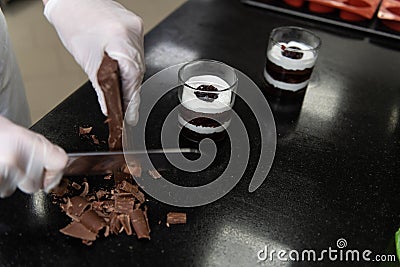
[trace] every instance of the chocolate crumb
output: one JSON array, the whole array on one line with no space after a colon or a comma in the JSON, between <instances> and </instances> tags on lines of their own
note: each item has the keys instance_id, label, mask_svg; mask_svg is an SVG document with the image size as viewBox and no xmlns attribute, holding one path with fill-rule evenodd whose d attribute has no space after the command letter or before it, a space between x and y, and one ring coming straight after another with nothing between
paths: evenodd
<instances>
[{"instance_id":1,"label":"chocolate crumb","mask_svg":"<svg viewBox=\"0 0 400 267\"><path fill-rule=\"evenodd\" d=\"M93 127L79 127L79 135L85 135L89 134L92 130Z\"/></svg>"},{"instance_id":2,"label":"chocolate crumb","mask_svg":"<svg viewBox=\"0 0 400 267\"><path fill-rule=\"evenodd\" d=\"M90 135L91 138L94 144L99 145L100 143L98 139L95 135Z\"/></svg>"},{"instance_id":3,"label":"chocolate crumb","mask_svg":"<svg viewBox=\"0 0 400 267\"><path fill-rule=\"evenodd\" d=\"M94 243L92 241L84 240L82 240L82 243L88 246L90 246Z\"/></svg>"},{"instance_id":4,"label":"chocolate crumb","mask_svg":"<svg viewBox=\"0 0 400 267\"><path fill-rule=\"evenodd\" d=\"M160 173L156 170L148 170L149 175L153 178L156 179L160 179L161 177Z\"/></svg>"},{"instance_id":5,"label":"chocolate crumb","mask_svg":"<svg viewBox=\"0 0 400 267\"><path fill-rule=\"evenodd\" d=\"M89 190L89 184L87 182L83 182L82 185L84 186L84 190L83 191L80 195L80 196L84 197L88 194Z\"/></svg>"},{"instance_id":6,"label":"chocolate crumb","mask_svg":"<svg viewBox=\"0 0 400 267\"><path fill-rule=\"evenodd\" d=\"M100 190L96 192L96 196L98 200L102 199L105 195L106 197L107 192L103 190Z\"/></svg>"},{"instance_id":7,"label":"chocolate crumb","mask_svg":"<svg viewBox=\"0 0 400 267\"><path fill-rule=\"evenodd\" d=\"M79 190L81 189L81 185L80 185L75 182L73 182L71 186L76 189Z\"/></svg>"}]
</instances>

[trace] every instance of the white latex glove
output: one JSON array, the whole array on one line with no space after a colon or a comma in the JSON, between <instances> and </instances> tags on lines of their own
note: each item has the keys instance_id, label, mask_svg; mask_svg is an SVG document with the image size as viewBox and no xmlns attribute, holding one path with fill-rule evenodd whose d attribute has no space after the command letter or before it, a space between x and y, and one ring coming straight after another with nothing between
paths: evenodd
<instances>
[{"instance_id":1,"label":"white latex glove","mask_svg":"<svg viewBox=\"0 0 400 267\"><path fill-rule=\"evenodd\" d=\"M140 102L139 90L143 77L145 71L143 49L143 23L141 18L126 9L117 2L110 0L49 0L45 6L44 14L52 25L53 24L58 34L64 45L87 74L92 84L96 91L102 112L107 116L107 108L105 102L104 97L97 80L97 73L105 52L112 58L118 61L121 75L123 100L124 108L127 109L129 102L133 101L126 112L126 120L130 125L135 125L138 120L138 109Z\"/></svg>"},{"instance_id":2,"label":"white latex glove","mask_svg":"<svg viewBox=\"0 0 400 267\"><path fill-rule=\"evenodd\" d=\"M47 193L57 185L62 177L63 170L68 160L66 153L59 147L51 143L44 137L20 126L17 126L0 115L0 197L5 197L10 195L15 191L17 187L26 193L34 193L43 188Z\"/></svg>"}]
</instances>

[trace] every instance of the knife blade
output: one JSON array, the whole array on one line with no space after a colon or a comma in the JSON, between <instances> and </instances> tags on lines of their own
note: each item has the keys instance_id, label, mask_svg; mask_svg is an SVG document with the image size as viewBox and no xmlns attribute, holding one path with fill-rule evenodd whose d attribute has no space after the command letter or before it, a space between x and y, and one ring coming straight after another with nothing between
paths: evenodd
<instances>
[{"instance_id":1,"label":"knife blade","mask_svg":"<svg viewBox=\"0 0 400 267\"><path fill-rule=\"evenodd\" d=\"M68 153L69 160L64 171L64 176L82 176L86 175L90 176L103 175L109 174L127 164L131 166L140 166L145 169L164 168L168 168L170 165L165 155L168 154L168 156L178 155L182 154L188 158L197 156L201 153L199 150L188 148L173 148L171 149L160 149L136 151L89 152L79 153Z\"/></svg>"}]
</instances>

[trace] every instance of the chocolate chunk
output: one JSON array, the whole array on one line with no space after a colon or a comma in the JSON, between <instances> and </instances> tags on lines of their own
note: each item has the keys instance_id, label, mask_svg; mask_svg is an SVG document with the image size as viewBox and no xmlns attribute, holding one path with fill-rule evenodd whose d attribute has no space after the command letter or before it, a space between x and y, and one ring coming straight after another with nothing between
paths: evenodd
<instances>
[{"instance_id":1,"label":"chocolate chunk","mask_svg":"<svg viewBox=\"0 0 400 267\"><path fill-rule=\"evenodd\" d=\"M108 119L109 133L108 144L110 150L122 150L122 137L123 115L122 102L121 83L119 75L120 74L119 69L118 62L110 57L105 53L104 57L97 74L98 82L104 95L108 113Z\"/></svg>"},{"instance_id":2,"label":"chocolate chunk","mask_svg":"<svg viewBox=\"0 0 400 267\"><path fill-rule=\"evenodd\" d=\"M218 98L218 94L212 93L207 93L203 91L218 91L218 89L212 85L201 85L195 89L201 91L195 91L195 93L196 97L204 101L208 102L212 102L216 99Z\"/></svg>"},{"instance_id":3,"label":"chocolate chunk","mask_svg":"<svg viewBox=\"0 0 400 267\"><path fill-rule=\"evenodd\" d=\"M122 214L118 215L118 220L119 220L127 235L132 235L132 231L130 219L129 215L125 214Z\"/></svg>"},{"instance_id":4,"label":"chocolate chunk","mask_svg":"<svg viewBox=\"0 0 400 267\"><path fill-rule=\"evenodd\" d=\"M186 219L187 221L186 214L186 213L173 212L169 212L167 215L167 226L169 226L171 224L186 224Z\"/></svg>"},{"instance_id":5,"label":"chocolate chunk","mask_svg":"<svg viewBox=\"0 0 400 267\"><path fill-rule=\"evenodd\" d=\"M90 133L93 127L79 127L79 135L86 135Z\"/></svg>"},{"instance_id":6,"label":"chocolate chunk","mask_svg":"<svg viewBox=\"0 0 400 267\"><path fill-rule=\"evenodd\" d=\"M130 218L136 234L139 240L140 239L145 238L150 239L150 237L149 232L150 232L146 218L144 212L140 209L135 209L129 213Z\"/></svg>"},{"instance_id":7,"label":"chocolate chunk","mask_svg":"<svg viewBox=\"0 0 400 267\"><path fill-rule=\"evenodd\" d=\"M148 170L149 175L153 178L156 179L160 179L161 177L160 173L156 170Z\"/></svg>"},{"instance_id":8,"label":"chocolate chunk","mask_svg":"<svg viewBox=\"0 0 400 267\"><path fill-rule=\"evenodd\" d=\"M303 57L303 53L298 51L293 51L296 50L301 50L301 49L295 46L289 46L291 47L284 48L282 52L282 55L289 58L294 59L301 59Z\"/></svg>"},{"instance_id":9,"label":"chocolate chunk","mask_svg":"<svg viewBox=\"0 0 400 267\"><path fill-rule=\"evenodd\" d=\"M97 234L92 232L88 229L82 224L78 222L74 221L71 222L71 223L62 229L60 229L60 232L66 235L70 236L84 240L92 241L96 240L96 238Z\"/></svg>"},{"instance_id":10,"label":"chocolate chunk","mask_svg":"<svg viewBox=\"0 0 400 267\"><path fill-rule=\"evenodd\" d=\"M134 199L131 193L120 193L115 195L115 211L118 213L127 213L133 210L134 203Z\"/></svg>"},{"instance_id":11,"label":"chocolate chunk","mask_svg":"<svg viewBox=\"0 0 400 267\"><path fill-rule=\"evenodd\" d=\"M123 191L131 193L140 203L144 203L145 202L145 198L144 194L140 191L137 185L133 185L126 181L122 181L118 187L119 190L123 190Z\"/></svg>"},{"instance_id":12,"label":"chocolate chunk","mask_svg":"<svg viewBox=\"0 0 400 267\"><path fill-rule=\"evenodd\" d=\"M80 222L87 228L92 232L97 234L98 232L106 226L106 224L103 218L102 218L93 210L89 210L85 212L84 212L80 219Z\"/></svg>"}]
</instances>

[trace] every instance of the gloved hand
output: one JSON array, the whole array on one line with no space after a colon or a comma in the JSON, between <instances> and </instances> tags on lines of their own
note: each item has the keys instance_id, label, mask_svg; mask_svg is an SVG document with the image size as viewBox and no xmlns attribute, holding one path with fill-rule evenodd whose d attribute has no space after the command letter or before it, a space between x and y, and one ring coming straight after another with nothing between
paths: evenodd
<instances>
[{"instance_id":1,"label":"gloved hand","mask_svg":"<svg viewBox=\"0 0 400 267\"><path fill-rule=\"evenodd\" d=\"M96 91L103 114L107 115L107 108L105 102L104 97L97 80L97 72L99 68L105 52L112 58L118 61L122 80L122 89L124 108L126 109L131 100L132 104L128 106L130 110L126 110L126 121L132 125L136 125L138 118L138 109L140 101L139 89L145 72L143 45L143 23L141 18L126 9L117 2L110 0L48 0L44 12L49 22L53 24L58 34L64 45L87 74L92 84Z\"/></svg>"},{"instance_id":2,"label":"gloved hand","mask_svg":"<svg viewBox=\"0 0 400 267\"><path fill-rule=\"evenodd\" d=\"M15 191L16 187L20 188L24 193L33 193L43 188L47 192L57 185L62 177L62 172L68 160L66 153L59 147L51 143L41 135L35 133L13 123L1 116L0 117L0 197L5 197L10 195Z\"/></svg>"}]
</instances>

